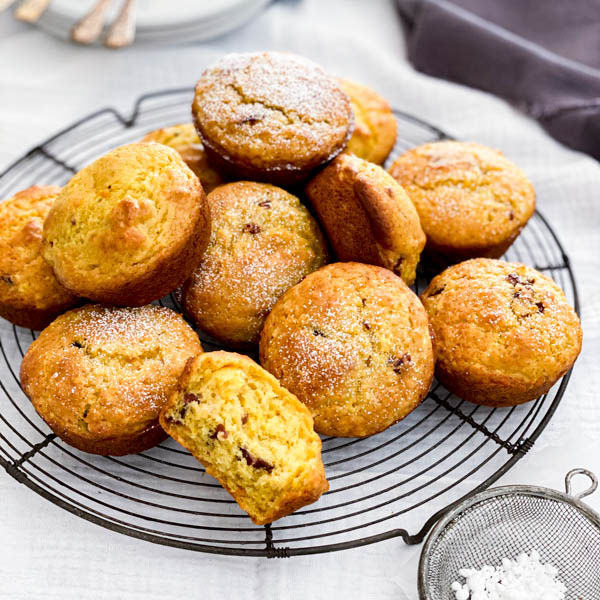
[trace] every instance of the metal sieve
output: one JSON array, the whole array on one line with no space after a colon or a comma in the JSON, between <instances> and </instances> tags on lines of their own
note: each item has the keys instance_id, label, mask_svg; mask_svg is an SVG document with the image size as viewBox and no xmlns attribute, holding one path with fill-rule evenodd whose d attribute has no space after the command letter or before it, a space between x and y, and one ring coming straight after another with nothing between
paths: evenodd
<instances>
[{"instance_id":1,"label":"metal sieve","mask_svg":"<svg viewBox=\"0 0 600 600\"><path fill-rule=\"evenodd\" d=\"M559 569L559 577L567 587L567 600L600 600L600 516L580 500L598 489L598 478L586 469L572 469L565 477L565 493L542 487L516 485L493 488L483 491L452 507L438 523L428 536L421 555L418 586L420 600L455 600L450 584L459 579L459 570L463 568L480 568L484 565L500 565L504 557L515 558L522 552L538 551L542 562L552 564ZM572 493L572 478L578 474L586 475L591 481L589 488L577 494Z\"/></svg>"}]
</instances>

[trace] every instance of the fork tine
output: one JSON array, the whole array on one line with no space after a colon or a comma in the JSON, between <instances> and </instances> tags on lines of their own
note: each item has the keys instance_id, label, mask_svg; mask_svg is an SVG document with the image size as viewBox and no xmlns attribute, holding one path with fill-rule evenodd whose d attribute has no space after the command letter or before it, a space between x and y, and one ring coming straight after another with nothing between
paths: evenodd
<instances>
[{"instance_id":1,"label":"fork tine","mask_svg":"<svg viewBox=\"0 0 600 600\"><path fill-rule=\"evenodd\" d=\"M76 42L82 44L90 44L97 40L101 33L105 22L106 13L113 1L114 0L98 0L94 7L74 26L71 32L71 39Z\"/></svg>"},{"instance_id":2,"label":"fork tine","mask_svg":"<svg viewBox=\"0 0 600 600\"><path fill-rule=\"evenodd\" d=\"M31 23L37 22L48 6L51 0L24 0L15 10L14 15L19 20Z\"/></svg>"},{"instance_id":3,"label":"fork tine","mask_svg":"<svg viewBox=\"0 0 600 600\"><path fill-rule=\"evenodd\" d=\"M134 40L135 36L136 0L126 0L119 15L110 28L105 39L104 44L109 47L114 48L118 48L130 45Z\"/></svg>"}]
</instances>

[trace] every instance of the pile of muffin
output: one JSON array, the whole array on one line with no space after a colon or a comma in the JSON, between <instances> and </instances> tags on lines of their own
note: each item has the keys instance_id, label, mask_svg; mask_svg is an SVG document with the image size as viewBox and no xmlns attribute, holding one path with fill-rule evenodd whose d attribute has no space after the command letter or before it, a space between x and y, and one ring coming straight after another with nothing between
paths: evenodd
<instances>
[{"instance_id":1,"label":"pile of muffin","mask_svg":"<svg viewBox=\"0 0 600 600\"><path fill-rule=\"evenodd\" d=\"M117 455L141 452L171 435L201 461L258 525L270 522L318 499L327 489L319 435L362 437L381 432L413 411L428 393L434 373L449 390L470 401L491 406L512 406L539 397L571 368L581 348L581 327L559 286L543 274L524 265L496 260L511 245L534 212L535 194L525 175L502 154L478 144L443 141L414 148L397 158L387 173L381 166L394 146L397 122L386 101L369 88L331 77L314 63L288 53L229 54L203 73L195 89L191 122L152 132L140 142L119 147L82 169L61 189L49 186L31 188L0 204L0 314L17 325L43 330L24 356L21 368L21 385L39 414L62 440L86 452ZM189 321L227 347L250 350L259 345L260 364L235 352L203 352L198 336L180 314L151 303L174 290ZM452 265L434 277L420 299L411 290L422 251L434 261Z\"/></svg>"}]
</instances>

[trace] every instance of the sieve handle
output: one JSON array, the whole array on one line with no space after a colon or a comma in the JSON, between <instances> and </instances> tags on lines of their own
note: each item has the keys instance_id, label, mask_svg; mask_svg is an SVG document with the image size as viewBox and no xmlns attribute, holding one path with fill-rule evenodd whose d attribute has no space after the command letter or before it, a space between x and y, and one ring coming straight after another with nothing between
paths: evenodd
<instances>
[{"instance_id":1,"label":"sieve handle","mask_svg":"<svg viewBox=\"0 0 600 600\"><path fill-rule=\"evenodd\" d=\"M594 473L586 469L580 468L570 470L565 477L565 486L567 495L572 496L576 499L580 499L593 493L598 487L598 479ZM586 475L591 481L590 487L577 494L572 494L572 489L571 482L573 477L579 474Z\"/></svg>"}]
</instances>

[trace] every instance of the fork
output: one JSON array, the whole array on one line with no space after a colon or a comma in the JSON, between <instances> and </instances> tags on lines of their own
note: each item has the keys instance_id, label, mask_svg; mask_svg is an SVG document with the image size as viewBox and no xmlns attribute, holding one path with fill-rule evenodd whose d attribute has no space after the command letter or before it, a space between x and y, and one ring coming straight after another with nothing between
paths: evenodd
<instances>
[{"instance_id":1,"label":"fork","mask_svg":"<svg viewBox=\"0 0 600 600\"><path fill-rule=\"evenodd\" d=\"M82 44L90 44L97 40L101 33L104 25L106 13L113 1L114 0L99 0L95 5L73 28L71 32L71 39L76 42Z\"/></svg>"},{"instance_id":2,"label":"fork","mask_svg":"<svg viewBox=\"0 0 600 600\"><path fill-rule=\"evenodd\" d=\"M25 0L15 9L14 16L19 20L31 23L37 22L48 6L51 0Z\"/></svg>"},{"instance_id":3,"label":"fork","mask_svg":"<svg viewBox=\"0 0 600 600\"><path fill-rule=\"evenodd\" d=\"M136 24L135 23L136 0L126 0L120 13L111 26L104 41L105 45L112 48L118 48L129 45L134 41Z\"/></svg>"}]
</instances>

